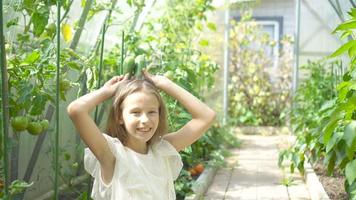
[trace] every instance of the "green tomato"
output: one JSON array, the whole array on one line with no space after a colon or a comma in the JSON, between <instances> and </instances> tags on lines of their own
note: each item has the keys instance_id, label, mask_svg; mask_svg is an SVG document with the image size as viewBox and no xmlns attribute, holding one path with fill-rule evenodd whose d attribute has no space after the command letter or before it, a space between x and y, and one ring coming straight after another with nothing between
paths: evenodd
<instances>
[{"instance_id":1,"label":"green tomato","mask_svg":"<svg viewBox=\"0 0 356 200\"><path fill-rule=\"evenodd\" d=\"M29 118L25 116L18 116L16 117L11 120L11 124L12 128L16 131L22 131L26 130L27 127L29 123Z\"/></svg>"},{"instance_id":2,"label":"green tomato","mask_svg":"<svg viewBox=\"0 0 356 200\"><path fill-rule=\"evenodd\" d=\"M126 57L123 64L123 73L124 75L128 73L129 73L131 76L135 68L135 57L131 56L127 57Z\"/></svg>"},{"instance_id":3,"label":"green tomato","mask_svg":"<svg viewBox=\"0 0 356 200\"><path fill-rule=\"evenodd\" d=\"M142 77L142 69L145 67L146 63L145 57L144 55L140 55L135 58L136 67L137 65L135 75L137 79L141 79Z\"/></svg>"},{"instance_id":4,"label":"green tomato","mask_svg":"<svg viewBox=\"0 0 356 200\"><path fill-rule=\"evenodd\" d=\"M55 23L50 23L48 26L47 24L46 31L48 34L48 36L53 37L56 33L56 27Z\"/></svg>"},{"instance_id":5,"label":"green tomato","mask_svg":"<svg viewBox=\"0 0 356 200\"><path fill-rule=\"evenodd\" d=\"M42 133L42 127L41 122L31 122L28 124L27 131L32 135L40 135L38 134Z\"/></svg>"},{"instance_id":6,"label":"green tomato","mask_svg":"<svg viewBox=\"0 0 356 200\"><path fill-rule=\"evenodd\" d=\"M60 91L64 91L64 92L70 89L71 87L70 81L66 79L61 79L60 82L59 86L60 90Z\"/></svg>"},{"instance_id":7,"label":"green tomato","mask_svg":"<svg viewBox=\"0 0 356 200\"><path fill-rule=\"evenodd\" d=\"M78 168L79 164L77 162L73 162L75 163L72 163L72 167L74 168Z\"/></svg>"},{"instance_id":8,"label":"green tomato","mask_svg":"<svg viewBox=\"0 0 356 200\"><path fill-rule=\"evenodd\" d=\"M40 123L42 127L42 131L46 131L48 129L49 125L49 121L47 119L43 119Z\"/></svg>"}]
</instances>

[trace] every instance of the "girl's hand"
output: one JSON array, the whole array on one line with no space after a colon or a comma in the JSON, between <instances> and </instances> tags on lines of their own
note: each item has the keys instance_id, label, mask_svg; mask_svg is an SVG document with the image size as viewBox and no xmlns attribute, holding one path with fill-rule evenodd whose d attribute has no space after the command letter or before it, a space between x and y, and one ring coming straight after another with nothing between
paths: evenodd
<instances>
[{"instance_id":1,"label":"girl's hand","mask_svg":"<svg viewBox=\"0 0 356 200\"><path fill-rule=\"evenodd\" d=\"M108 81L104 84L102 88L107 92L110 97L114 95L116 91L116 90L120 83L129 79L129 74L124 75L116 76L113 77Z\"/></svg>"},{"instance_id":2,"label":"girl's hand","mask_svg":"<svg viewBox=\"0 0 356 200\"><path fill-rule=\"evenodd\" d=\"M162 89L162 85L163 86L169 82L170 80L166 77L162 75L153 75L148 72L147 69L144 69L143 71L142 69L144 77L150 81L154 83L154 85L160 89Z\"/></svg>"}]
</instances>

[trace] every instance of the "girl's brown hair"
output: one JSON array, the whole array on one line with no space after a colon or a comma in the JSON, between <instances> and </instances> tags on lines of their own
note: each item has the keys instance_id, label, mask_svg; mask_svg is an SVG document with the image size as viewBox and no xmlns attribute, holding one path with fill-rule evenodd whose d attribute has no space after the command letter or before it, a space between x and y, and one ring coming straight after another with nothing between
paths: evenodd
<instances>
[{"instance_id":1,"label":"girl's brown hair","mask_svg":"<svg viewBox=\"0 0 356 200\"><path fill-rule=\"evenodd\" d=\"M152 138L148 142L148 144L151 144L159 139L162 135L166 134L168 130L166 108L161 96L158 90L151 81L144 79L145 80L134 79L132 80L128 80L123 82L119 85L111 106L109 115L107 120L106 133L112 137L118 138L121 142L121 143L125 145L127 141L128 134L125 128L125 124L120 124L120 119L122 119L122 111L121 106L125 98L129 95L133 93L141 91L149 93L154 95L157 99L159 103L159 121L158 126Z\"/></svg>"}]
</instances>

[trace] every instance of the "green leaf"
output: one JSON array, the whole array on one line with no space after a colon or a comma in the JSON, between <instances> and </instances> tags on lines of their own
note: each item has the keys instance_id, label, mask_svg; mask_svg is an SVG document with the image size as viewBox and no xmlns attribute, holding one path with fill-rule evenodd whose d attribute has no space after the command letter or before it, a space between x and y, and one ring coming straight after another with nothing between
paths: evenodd
<instances>
[{"instance_id":1,"label":"green leaf","mask_svg":"<svg viewBox=\"0 0 356 200\"><path fill-rule=\"evenodd\" d=\"M356 46L351 47L348 51L349 57L351 58L356 56Z\"/></svg>"},{"instance_id":2,"label":"green leaf","mask_svg":"<svg viewBox=\"0 0 356 200\"><path fill-rule=\"evenodd\" d=\"M24 0L22 4L24 9L26 10L29 15L31 15L33 10L35 10L34 7L35 6L37 5L33 3L33 0Z\"/></svg>"},{"instance_id":3,"label":"green leaf","mask_svg":"<svg viewBox=\"0 0 356 200\"><path fill-rule=\"evenodd\" d=\"M336 144L339 142L343 135L343 132L337 132L333 134L331 139L329 141L326 146L326 152L328 153L335 145Z\"/></svg>"},{"instance_id":4,"label":"green leaf","mask_svg":"<svg viewBox=\"0 0 356 200\"><path fill-rule=\"evenodd\" d=\"M356 8L352 8L351 11L348 12L348 14L352 17L356 18Z\"/></svg>"},{"instance_id":5,"label":"green leaf","mask_svg":"<svg viewBox=\"0 0 356 200\"><path fill-rule=\"evenodd\" d=\"M350 185L353 183L356 178L356 160L354 160L350 162L346 165L345 171L345 175L347 180Z\"/></svg>"},{"instance_id":6,"label":"green leaf","mask_svg":"<svg viewBox=\"0 0 356 200\"><path fill-rule=\"evenodd\" d=\"M31 115L38 115L42 114L42 113L45 109L46 101L47 103L47 98L44 97L46 96L39 95L37 94L33 100L32 102L32 106L30 112Z\"/></svg>"},{"instance_id":7,"label":"green leaf","mask_svg":"<svg viewBox=\"0 0 356 200\"><path fill-rule=\"evenodd\" d=\"M291 173L294 173L294 169L295 169L294 163L291 163L290 168Z\"/></svg>"},{"instance_id":8,"label":"green leaf","mask_svg":"<svg viewBox=\"0 0 356 200\"><path fill-rule=\"evenodd\" d=\"M346 72L343 76L343 81L350 81L352 77L351 78L350 72Z\"/></svg>"},{"instance_id":9,"label":"green leaf","mask_svg":"<svg viewBox=\"0 0 356 200\"><path fill-rule=\"evenodd\" d=\"M132 6L132 0L127 0L127 4L131 6Z\"/></svg>"},{"instance_id":10,"label":"green leaf","mask_svg":"<svg viewBox=\"0 0 356 200\"><path fill-rule=\"evenodd\" d=\"M345 188L347 192L350 196L351 197L350 200L356 200L356 181L354 181L351 185L347 184L345 184Z\"/></svg>"},{"instance_id":11,"label":"green leaf","mask_svg":"<svg viewBox=\"0 0 356 200\"><path fill-rule=\"evenodd\" d=\"M324 164L327 165L327 174L330 175L331 175L334 169L335 165L336 157L336 153L332 151L326 155L324 160Z\"/></svg>"},{"instance_id":12,"label":"green leaf","mask_svg":"<svg viewBox=\"0 0 356 200\"><path fill-rule=\"evenodd\" d=\"M334 106L336 102L336 101L335 99L331 99L333 100L326 101L322 106L319 111L320 112L324 112L334 107Z\"/></svg>"},{"instance_id":13,"label":"green leaf","mask_svg":"<svg viewBox=\"0 0 356 200\"><path fill-rule=\"evenodd\" d=\"M349 88L351 84L350 82L343 82L339 84L337 88L337 89L339 92L338 98L342 101L345 100L346 96L349 91Z\"/></svg>"},{"instance_id":14,"label":"green leaf","mask_svg":"<svg viewBox=\"0 0 356 200\"><path fill-rule=\"evenodd\" d=\"M199 45L203 46L204 47L209 45L209 41L205 39L203 39L199 41Z\"/></svg>"},{"instance_id":15,"label":"green leaf","mask_svg":"<svg viewBox=\"0 0 356 200\"><path fill-rule=\"evenodd\" d=\"M334 33L341 30L345 30L356 29L356 20L352 19L354 20L350 20L343 23L338 26L333 32Z\"/></svg>"},{"instance_id":16,"label":"green leaf","mask_svg":"<svg viewBox=\"0 0 356 200\"><path fill-rule=\"evenodd\" d=\"M203 27L201 23L199 22L196 23L196 28L200 31L204 30L203 29Z\"/></svg>"},{"instance_id":17,"label":"green leaf","mask_svg":"<svg viewBox=\"0 0 356 200\"><path fill-rule=\"evenodd\" d=\"M192 118L190 114L186 112L180 112L177 117L180 118L185 119L189 119L190 120Z\"/></svg>"},{"instance_id":18,"label":"green leaf","mask_svg":"<svg viewBox=\"0 0 356 200\"><path fill-rule=\"evenodd\" d=\"M292 160L295 166L298 166L300 162L300 157L295 153L293 154L292 155Z\"/></svg>"},{"instance_id":19,"label":"green leaf","mask_svg":"<svg viewBox=\"0 0 356 200\"><path fill-rule=\"evenodd\" d=\"M49 14L48 12L39 13L37 11L32 14L31 18L33 25L33 34L38 37L39 36L43 33L48 22Z\"/></svg>"},{"instance_id":20,"label":"green leaf","mask_svg":"<svg viewBox=\"0 0 356 200\"><path fill-rule=\"evenodd\" d=\"M346 143L348 147L347 152L349 159L351 155L351 159L353 155L353 154L356 150L356 121L352 121L352 122L348 124L345 128L343 139Z\"/></svg>"},{"instance_id":21,"label":"green leaf","mask_svg":"<svg viewBox=\"0 0 356 200\"><path fill-rule=\"evenodd\" d=\"M323 140L324 144L328 144L331 138L332 134L334 130L337 125L337 123L339 119L337 117L333 117L329 122L324 129L323 134L324 132Z\"/></svg>"},{"instance_id":22,"label":"green leaf","mask_svg":"<svg viewBox=\"0 0 356 200\"><path fill-rule=\"evenodd\" d=\"M207 27L211 30L215 32L217 30L216 25L216 24L212 22L208 22L210 23L207 23Z\"/></svg>"},{"instance_id":23,"label":"green leaf","mask_svg":"<svg viewBox=\"0 0 356 200\"><path fill-rule=\"evenodd\" d=\"M356 80L354 80L351 82L350 89L355 90L356 90Z\"/></svg>"},{"instance_id":24,"label":"green leaf","mask_svg":"<svg viewBox=\"0 0 356 200\"><path fill-rule=\"evenodd\" d=\"M338 56L342 54L346 51L348 51L348 50L356 45L356 40L352 40L348 42L343 45L328 57L331 58Z\"/></svg>"},{"instance_id":25,"label":"green leaf","mask_svg":"<svg viewBox=\"0 0 356 200\"><path fill-rule=\"evenodd\" d=\"M352 148L351 148L346 145L345 147L346 155L349 160L352 160L355 152L356 146Z\"/></svg>"},{"instance_id":26,"label":"green leaf","mask_svg":"<svg viewBox=\"0 0 356 200\"><path fill-rule=\"evenodd\" d=\"M69 61L71 62L67 62L67 66L75 70L79 70L77 71L81 70L81 68L82 66L76 62L74 61Z\"/></svg>"},{"instance_id":27,"label":"green leaf","mask_svg":"<svg viewBox=\"0 0 356 200\"><path fill-rule=\"evenodd\" d=\"M12 26L18 25L18 22L19 18L17 17L13 19L12 19L6 23L6 28L8 28Z\"/></svg>"},{"instance_id":28,"label":"green leaf","mask_svg":"<svg viewBox=\"0 0 356 200\"><path fill-rule=\"evenodd\" d=\"M34 51L30 54L29 54L21 64L22 65L26 64L24 65L26 65L35 63L40 57L40 53L38 51Z\"/></svg>"},{"instance_id":29,"label":"green leaf","mask_svg":"<svg viewBox=\"0 0 356 200\"><path fill-rule=\"evenodd\" d=\"M346 150L346 145L344 140L341 140L337 145L335 151L337 160L336 158L336 163L339 167L341 165L344 160L348 161Z\"/></svg>"},{"instance_id":30,"label":"green leaf","mask_svg":"<svg viewBox=\"0 0 356 200\"><path fill-rule=\"evenodd\" d=\"M346 30L341 34L340 39L343 40L348 37L352 34L352 31L350 30Z\"/></svg>"}]
</instances>

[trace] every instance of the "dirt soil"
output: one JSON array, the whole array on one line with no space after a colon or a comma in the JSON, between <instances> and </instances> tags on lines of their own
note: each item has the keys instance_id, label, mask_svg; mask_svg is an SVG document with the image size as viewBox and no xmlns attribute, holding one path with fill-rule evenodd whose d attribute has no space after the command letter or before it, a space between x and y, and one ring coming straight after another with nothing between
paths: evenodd
<instances>
[{"instance_id":1,"label":"dirt soil","mask_svg":"<svg viewBox=\"0 0 356 200\"><path fill-rule=\"evenodd\" d=\"M334 171L334 174L331 176L327 176L327 171L320 161L319 163L314 164L314 170L317 175L318 175L319 180L322 184L324 188L331 200L347 200L349 199L344 187L345 177L338 171Z\"/></svg>"}]
</instances>

